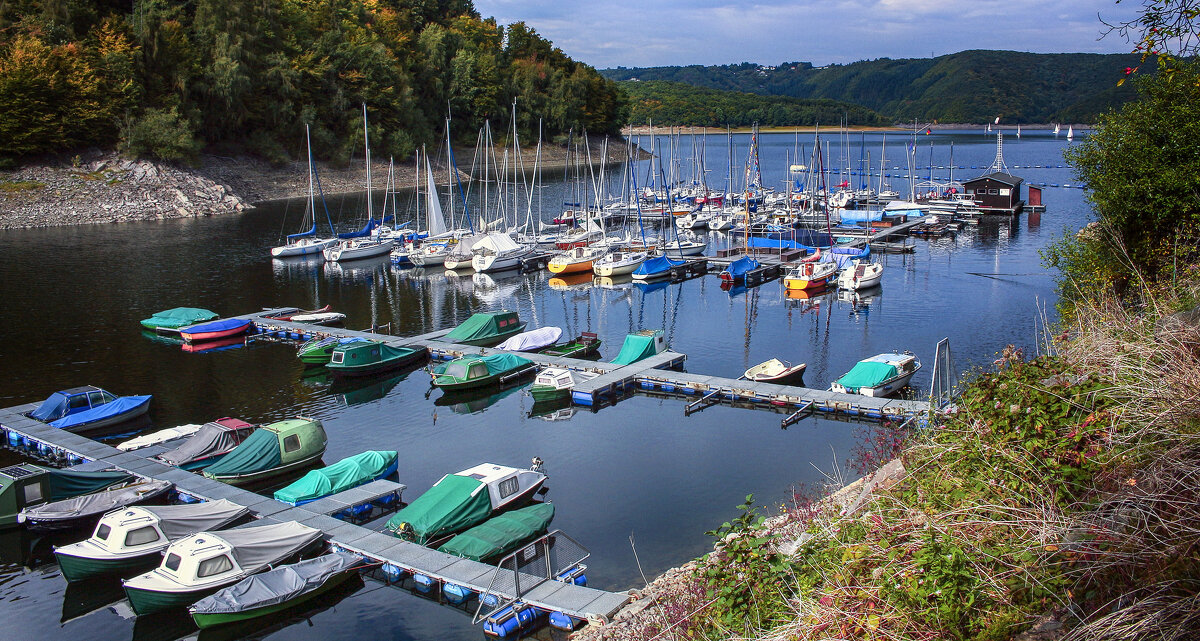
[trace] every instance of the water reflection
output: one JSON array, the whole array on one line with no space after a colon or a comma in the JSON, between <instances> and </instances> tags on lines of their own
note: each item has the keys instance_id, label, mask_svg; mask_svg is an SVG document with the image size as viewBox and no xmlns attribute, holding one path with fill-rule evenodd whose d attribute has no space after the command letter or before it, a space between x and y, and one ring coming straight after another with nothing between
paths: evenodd
<instances>
[{"instance_id":1,"label":"water reflection","mask_svg":"<svg viewBox=\"0 0 1200 641\"><path fill-rule=\"evenodd\" d=\"M455 414L471 414L482 411L524 387L521 383L516 383L506 389L498 390L493 386L464 390L444 392L441 396L435 399L434 405L440 407L450 407Z\"/></svg>"},{"instance_id":2,"label":"water reflection","mask_svg":"<svg viewBox=\"0 0 1200 641\"><path fill-rule=\"evenodd\" d=\"M401 369L372 376L356 377L333 377L328 388L328 393L337 397L342 404L347 406L360 404L378 400L384 397L413 372L424 368L424 363L410 365Z\"/></svg>"},{"instance_id":3,"label":"water reflection","mask_svg":"<svg viewBox=\"0 0 1200 641\"><path fill-rule=\"evenodd\" d=\"M64 624L123 600L125 596L120 577L114 576L104 576L81 581L67 582L64 592L60 622ZM140 569L138 573L154 568L155 563L151 563ZM137 574L130 571L130 576Z\"/></svg>"}]
</instances>

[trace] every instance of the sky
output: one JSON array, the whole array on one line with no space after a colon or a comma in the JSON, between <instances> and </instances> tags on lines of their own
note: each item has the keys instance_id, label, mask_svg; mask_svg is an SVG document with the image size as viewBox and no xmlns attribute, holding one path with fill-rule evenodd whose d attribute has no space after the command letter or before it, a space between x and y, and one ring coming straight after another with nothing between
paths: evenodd
<instances>
[{"instance_id":1,"label":"sky","mask_svg":"<svg viewBox=\"0 0 1200 641\"><path fill-rule=\"evenodd\" d=\"M716 0L474 0L480 15L495 17L502 25L522 20L575 59L599 68L702 64L713 65L747 62L770 65L786 62L811 62L817 66L882 58L928 58L971 49L1017 50L1039 53L1127 53L1134 48L1116 33L1100 38L1105 28L1101 20L1112 23L1135 18L1140 2L1101 0L804 0L733 4Z\"/></svg>"}]
</instances>

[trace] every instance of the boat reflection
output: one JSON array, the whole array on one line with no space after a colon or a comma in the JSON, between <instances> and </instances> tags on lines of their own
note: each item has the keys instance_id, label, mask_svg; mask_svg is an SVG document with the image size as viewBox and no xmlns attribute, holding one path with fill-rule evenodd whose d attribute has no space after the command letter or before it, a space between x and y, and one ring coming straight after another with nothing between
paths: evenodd
<instances>
[{"instance_id":1,"label":"boat reflection","mask_svg":"<svg viewBox=\"0 0 1200 641\"><path fill-rule=\"evenodd\" d=\"M272 258L272 271L275 277L282 279L305 278L315 277L320 271L325 258L319 254L306 255L281 258Z\"/></svg>"},{"instance_id":2,"label":"boat reflection","mask_svg":"<svg viewBox=\"0 0 1200 641\"><path fill-rule=\"evenodd\" d=\"M165 345L175 346L182 345L184 342L178 334L162 334L152 331L143 329L141 333L143 337L153 342Z\"/></svg>"},{"instance_id":3,"label":"boat reflection","mask_svg":"<svg viewBox=\"0 0 1200 641\"><path fill-rule=\"evenodd\" d=\"M628 289L628 286L633 282L631 273L612 277L598 276L593 277L593 286L609 289Z\"/></svg>"},{"instance_id":4,"label":"boat reflection","mask_svg":"<svg viewBox=\"0 0 1200 641\"><path fill-rule=\"evenodd\" d=\"M671 283L669 279L658 279L660 280L648 281L633 281L632 284L644 293L649 293L666 289Z\"/></svg>"},{"instance_id":5,"label":"boat reflection","mask_svg":"<svg viewBox=\"0 0 1200 641\"><path fill-rule=\"evenodd\" d=\"M189 635L195 634L198 629L187 610L183 608L176 608L171 610L153 613L148 615L137 616L134 621L132 637L133 641L174 641Z\"/></svg>"},{"instance_id":6,"label":"boat reflection","mask_svg":"<svg viewBox=\"0 0 1200 641\"><path fill-rule=\"evenodd\" d=\"M857 290L842 289L838 290L838 301L850 303L855 310L866 309L880 298L882 293L882 285L878 284L871 287Z\"/></svg>"},{"instance_id":7,"label":"boat reflection","mask_svg":"<svg viewBox=\"0 0 1200 641\"><path fill-rule=\"evenodd\" d=\"M460 414L471 414L482 411L525 386L519 383L505 389L499 390L494 387L488 387L449 392L445 393L434 401L435 406L444 407L450 407L453 412Z\"/></svg>"},{"instance_id":8,"label":"boat reflection","mask_svg":"<svg viewBox=\"0 0 1200 641\"><path fill-rule=\"evenodd\" d=\"M325 262L323 266L324 274L329 277L345 280L364 280L376 274L384 274L391 265L391 258L387 255L345 262Z\"/></svg>"},{"instance_id":9,"label":"boat reflection","mask_svg":"<svg viewBox=\"0 0 1200 641\"><path fill-rule=\"evenodd\" d=\"M505 272L483 273L476 272L471 275L471 280L474 285L473 294L482 301L489 304L501 303L515 294L520 288L522 281L518 270L509 270Z\"/></svg>"},{"instance_id":10,"label":"boat reflection","mask_svg":"<svg viewBox=\"0 0 1200 641\"><path fill-rule=\"evenodd\" d=\"M537 418L548 421L554 421L569 420L577 412L577 407L573 405L572 400L568 397L562 398L535 402L530 410L529 415L532 418Z\"/></svg>"},{"instance_id":11,"label":"boat reflection","mask_svg":"<svg viewBox=\"0 0 1200 641\"><path fill-rule=\"evenodd\" d=\"M111 605L125 598L125 594L121 582L121 578L115 575L94 578L82 581L68 582L64 593L60 622L64 624ZM136 568L137 572L143 572L153 567Z\"/></svg>"},{"instance_id":12,"label":"boat reflection","mask_svg":"<svg viewBox=\"0 0 1200 641\"><path fill-rule=\"evenodd\" d=\"M356 405L381 399L385 396L411 373L422 368L425 363L417 363L404 368L383 373L374 376L358 377L333 377L328 389L328 393L339 397L340 401L346 405Z\"/></svg>"},{"instance_id":13,"label":"boat reflection","mask_svg":"<svg viewBox=\"0 0 1200 641\"><path fill-rule=\"evenodd\" d=\"M577 272L579 273L568 274L564 276L557 276L549 278L547 283L550 288L559 291L567 291L572 290L587 289L591 287L593 278L591 272Z\"/></svg>"},{"instance_id":14,"label":"boat reflection","mask_svg":"<svg viewBox=\"0 0 1200 641\"><path fill-rule=\"evenodd\" d=\"M196 343L182 343L181 348L184 352L194 353L205 353L235 349L247 346L246 337L243 335Z\"/></svg>"}]
</instances>

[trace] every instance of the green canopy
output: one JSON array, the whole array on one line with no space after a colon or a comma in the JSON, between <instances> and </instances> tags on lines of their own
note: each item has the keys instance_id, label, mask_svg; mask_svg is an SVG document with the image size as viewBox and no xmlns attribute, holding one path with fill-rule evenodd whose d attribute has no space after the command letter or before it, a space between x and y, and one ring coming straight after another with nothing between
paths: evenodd
<instances>
[{"instance_id":1,"label":"green canopy","mask_svg":"<svg viewBox=\"0 0 1200 641\"><path fill-rule=\"evenodd\" d=\"M509 333L518 322L516 313L509 311L502 311L493 313L484 312L476 313L447 334L443 340L454 343L464 343L496 336L502 333Z\"/></svg>"},{"instance_id":2,"label":"green canopy","mask_svg":"<svg viewBox=\"0 0 1200 641\"><path fill-rule=\"evenodd\" d=\"M897 368L891 364L875 361L863 361L858 363L847 373L837 380L837 384L856 394L861 387L875 387L898 374Z\"/></svg>"},{"instance_id":3,"label":"green canopy","mask_svg":"<svg viewBox=\"0 0 1200 641\"><path fill-rule=\"evenodd\" d=\"M554 505L550 503L538 503L524 508L499 515L456 536L438 548L442 552L477 561L481 561L508 553L546 530L554 515Z\"/></svg>"},{"instance_id":4,"label":"green canopy","mask_svg":"<svg viewBox=\"0 0 1200 641\"><path fill-rule=\"evenodd\" d=\"M619 353L612 363L622 365L632 364L656 354L655 335L628 334Z\"/></svg>"},{"instance_id":5,"label":"green canopy","mask_svg":"<svg viewBox=\"0 0 1200 641\"><path fill-rule=\"evenodd\" d=\"M140 321L142 326L148 329L165 328L175 329L218 318L216 313L209 310L200 308L179 307L158 312L151 317Z\"/></svg>"},{"instance_id":6,"label":"green canopy","mask_svg":"<svg viewBox=\"0 0 1200 641\"><path fill-rule=\"evenodd\" d=\"M460 531L485 521L492 509L489 493L485 485L477 479L452 474L445 477L406 507L397 512L384 527L398 536L422 544L443 535Z\"/></svg>"},{"instance_id":7,"label":"green canopy","mask_svg":"<svg viewBox=\"0 0 1200 641\"><path fill-rule=\"evenodd\" d=\"M95 492L114 484L133 480L135 477L123 471L105 471L85 472L48 468L41 468L47 471L48 491L47 501L55 501Z\"/></svg>"},{"instance_id":8,"label":"green canopy","mask_svg":"<svg viewBox=\"0 0 1200 641\"><path fill-rule=\"evenodd\" d=\"M470 363L478 361L483 362L487 368L489 375L496 375L531 365L532 361L523 357L508 353L499 353L480 357L464 357L443 363L434 367L432 371L435 376L447 375L460 379L464 378ZM457 364L463 367L451 367Z\"/></svg>"},{"instance_id":9,"label":"green canopy","mask_svg":"<svg viewBox=\"0 0 1200 641\"><path fill-rule=\"evenodd\" d=\"M212 478L223 476L234 476L251 473L281 466L282 458L278 434L271 430L260 428L256 430L232 451L216 463L206 468L203 475Z\"/></svg>"},{"instance_id":10,"label":"green canopy","mask_svg":"<svg viewBox=\"0 0 1200 641\"><path fill-rule=\"evenodd\" d=\"M275 500L295 505L299 505L361 485L386 475L394 471L397 463L397 451L366 451L323 468L310 471L298 480L274 493Z\"/></svg>"}]
</instances>

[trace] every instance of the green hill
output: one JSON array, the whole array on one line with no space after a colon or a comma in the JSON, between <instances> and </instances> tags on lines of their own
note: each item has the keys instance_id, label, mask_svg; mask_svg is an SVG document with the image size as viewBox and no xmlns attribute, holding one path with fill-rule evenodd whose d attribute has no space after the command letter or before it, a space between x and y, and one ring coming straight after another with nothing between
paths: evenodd
<instances>
[{"instance_id":1,"label":"green hill","mask_svg":"<svg viewBox=\"0 0 1200 641\"><path fill-rule=\"evenodd\" d=\"M870 109L858 105L826 99L802 99L780 96L764 96L733 91L725 91L675 82L659 81L637 82L626 81L619 84L629 95L631 108L630 121L636 123L650 122L718 127L728 125L736 127L748 126L757 123L764 126L778 126L828 124L844 122L849 125L883 125L889 123L881 115Z\"/></svg>"},{"instance_id":2,"label":"green hill","mask_svg":"<svg viewBox=\"0 0 1200 641\"><path fill-rule=\"evenodd\" d=\"M1006 51L971 50L929 59L882 59L816 68L809 63L791 62L772 67L745 63L737 65L605 69L600 74L617 81L659 81L680 82L702 87L772 96L842 101L863 106L895 121L917 120L983 124L999 116L1007 123L1091 122L1101 113L1134 97L1132 86L1116 87L1125 67L1136 65L1137 57L1129 54L1040 54ZM638 83L624 82L626 88Z\"/></svg>"}]
</instances>

